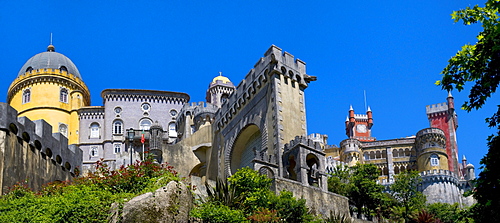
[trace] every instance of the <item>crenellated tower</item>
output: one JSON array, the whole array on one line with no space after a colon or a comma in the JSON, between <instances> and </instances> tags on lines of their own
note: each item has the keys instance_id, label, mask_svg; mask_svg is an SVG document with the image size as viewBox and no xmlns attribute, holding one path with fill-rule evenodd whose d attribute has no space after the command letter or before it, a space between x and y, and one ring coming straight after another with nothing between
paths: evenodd
<instances>
[{"instance_id":1,"label":"crenellated tower","mask_svg":"<svg viewBox=\"0 0 500 223\"><path fill-rule=\"evenodd\" d=\"M426 112L431 128L438 128L443 131L446 138L446 153L448 157L448 169L456 174L460 176L462 175L461 167L458 159L458 150L456 134L456 129L458 128L458 124L457 115L455 111L454 104L454 99L450 92L447 98L447 103L442 103L430 105L426 106Z\"/></svg>"},{"instance_id":2,"label":"crenellated tower","mask_svg":"<svg viewBox=\"0 0 500 223\"><path fill-rule=\"evenodd\" d=\"M358 139L360 141L367 142L377 140L371 136L371 129L373 125L373 114L369 106L365 114L355 114L352 106L350 106L349 113L348 117L347 117L345 122L346 130L346 135L350 138Z\"/></svg>"},{"instance_id":3,"label":"crenellated tower","mask_svg":"<svg viewBox=\"0 0 500 223\"><path fill-rule=\"evenodd\" d=\"M341 158L343 162L347 163L348 166L353 166L357 164L357 163L361 163L364 161L361 157L362 151L361 153L362 146L361 142L357 139L353 138L343 140L340 144L341 148Z\"/></svg>"},{"instance_id":4,"label":"crenellated tower","mask_svg":"<svg viewBox=\"0 0 500 223\"><path fill-rule=\"evenodd\" d=\"M417 133L415 142L416 146L417 164L419 172L438 169L443 170L448 170L448 156L446 152L446 140L445 133L441 129L435 128L428 128L421 130Z\"/></svg>"},{"instance_id":5,"label":"crenellated tower","mask_svg":"<svg viewBox=\"0 0 500 223\"><path fill-rule=\"evenodd\" d=\"M226 102L229 96L230 95L234 92L235 88L235 87L231 81L226 77L222 76L221 72L220 75L214 78L211 83L210 83L206 93L206 101L220 108L222 104Z\"/></svg>"}]
</instances>

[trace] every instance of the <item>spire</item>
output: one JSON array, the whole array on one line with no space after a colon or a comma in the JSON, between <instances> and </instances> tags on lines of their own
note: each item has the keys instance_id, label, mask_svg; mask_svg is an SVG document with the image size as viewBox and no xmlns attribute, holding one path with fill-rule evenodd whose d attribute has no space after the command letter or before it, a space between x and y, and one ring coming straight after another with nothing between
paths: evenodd
<instances>
[{"instance_id":1,"label":"spire","mask_svg":"<svg viewBox=\"0 0 500 223\"><path fill-rule=\"evenodd\" d=\"M371 112L371 110L370 106L368 106L367 111L367 112Z\"/></svg>"},{"instance_id":2,"label":"spire","mask_svg":"<svg viewBox=\"0 0 500 223\"><path fill-rule=\"evenodd\" d=\"M448 90L448 98L453 98L453 97L450 90L449 92Z\"/></svg>"},{"instance_id":3,"label":"spire","mask_svg":"<svg viewBox=\"0 0 500 223\"><path fill-rule=\"evenodd\" d=\"M55 47L53 46L52 39L53 39L52 37L52 33L50 33L50 43L48 47L47 46L47 51L50 52L55 52Z\"/></svg>"},{"instance_id":4,"label":"spire","mask_svg":"<svg viewBox=\"0 0 500 223\"><path fill-rule=\"evenodd\" d=\"M462 160L462 161L466 161L467 160L464 154Z\"/></svg>"},{"instance_id":5,"label":"spire","mask_svg":"<svg viewBox=\"0 0 500 223\"><path fill-rule=\"evenodd\" d=\"M353 109L352 105L350 105L350 107L349 111L352 111Z\"/></svg>"}]
</instances>

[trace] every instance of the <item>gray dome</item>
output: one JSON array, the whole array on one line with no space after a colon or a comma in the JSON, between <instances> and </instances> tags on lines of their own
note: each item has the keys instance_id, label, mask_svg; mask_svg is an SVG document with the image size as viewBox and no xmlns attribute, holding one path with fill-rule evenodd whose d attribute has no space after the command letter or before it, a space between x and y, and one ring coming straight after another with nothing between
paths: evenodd
<instances>
[{"instance_id":1,"label":"gray dome","mask_svg":"<svg viewBox=\"0 0 500 223\"><path fill-rule=\"evenodd\" d=\"M82 79L80 74L77 68L73 62L69 58L62 54L55 52L55 46L49 45L46 52L39 53L29 59L24 65L18 73L18 77L25 74L30 68L34 70L39 69L49 68L56 69L62 69L66 68L67 72L72 74L81 79Z\"/></svg>"}]
</instances>

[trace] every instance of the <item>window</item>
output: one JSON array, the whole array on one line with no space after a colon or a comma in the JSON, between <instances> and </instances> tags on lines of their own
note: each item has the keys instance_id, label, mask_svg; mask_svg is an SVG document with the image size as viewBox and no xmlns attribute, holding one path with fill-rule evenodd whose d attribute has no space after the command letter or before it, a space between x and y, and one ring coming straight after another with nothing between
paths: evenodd
<instances>
[{"instance_id":1,"label":"window","mask_svg":"<svg viewBox=\"0 0 500 223\"><path fill-rule=\"evenodd\" d=\"M60 93L60 102L67 103L68 103L68 90L65 88L61 88Z\"/></svg>"},{"instance_id":2,"label":"window","mask_svg":"<svg viewBox=\"0 0 500 223\"><path fill-rule=\"evenodd\" d=\"M140 124L139 129L142 130L149 130L151 125L152 125L152 124L151 120L147 119L144 119L140 121L139 126Z\"/></svg>"},{"instance_id":3,"label":"window","mask_svg":"<svg viewBox=\"0 0 500 223\"><path fill-rule=\"evenodd\" d=\"M120 114L122 111L121 107L116 107L114 110L114 111L116 115L120 115Z\"/></svg>"},{"instance_id":4,"label":"window","mask_svg":"<svg viewBox=\"0 0 500 223\"><path fill-rule=\"evenodd\" d=\"M151 107L149 103L143 103L141 106L142 110L145 111L149 111Z\"/></svg>"},{"instance_id":5,"label":"window","mask_svg":"<svg viewBox=\"0 0 500 223\"><path fill-rule=\"evenodd\" d=\"M63 135L67 137L67 134L68 128L66 124L60 124L59 127L59 132Z\"/></svg>"},{"instance_id":6,"label":"window","mask_svg":"<svg viewBox=\"0 0 500 223\"><path fill-rule=\"evenodd\" d=\"M115 120L113 123L113 134L123 134L123 122L120 120Z\"/></svg>"},{"instance_id":7,"label":"window","mask_svg":"<svg viewBox=\"0 0 500 223\"><path fill-rule=\"evenodd\" d=\"M30 89L26 89L23 91L22 102L23 104L26 103L30 102L31 97L31 93Z\"/></svg>"},{"instance_id":8,"label":"window","mask_svg":"<svg viewBox=\"0 0 500 223\"><path fill-rule=\"evenodd\" d=\"M430 157L430 160L431 166L439 166L439 158L436 154L432 154Z\"/></svg>"},{"instance_id":9,"label":"window","mask_svg":"<svg viewBox=\"0 0 500 223\"><path fill-rule=\"evenodd\" d=\"M170 122L172 123L169 123L169 126L168 131L169 137L177 137L176 127L174 122Z\"/></svg>"},{"instance_id":10,"label":"window","mask_svg":"<svg viewBox=\"0 0 500 223\"><path fill-rule=\"evenodd\" d=\"M95 157L98 156L98 150L97 148L99 147L95 146L92 146L89 152L91 157Z\"/></svg>"},{"instance_id":11,"label":"window","mask_svg":"<svg viewBox=\"0 0 500 223\"><path fill-rule=\"evenodd\" d=\"M27 68L26 71L26 72L30 72L30 74L33 70L33 68L31 66Z\"/></svg>"},{"instance_id":12,"label":"window","mask_svg":"<svg viewBox=\"0 0 500 223\"><path fill-rule=\"evenodd\" d=\"M115 155L116 153L120 153L121 151L121 144L114 144L114 151Z\"/></svg>"},{"instance_id":13,"label":"window","mask_svg":"<svg viewBox=\"0 0 500 223\"><path fill-rule=\"evenodd\" d=\"M174 109L173 108L170 112L171 116L176 116L177 115L177 111Z\"/></svg>"},{"instance_id":14,"label":"window","mask_svg":"<svg viewBox=\"0 0 500 223\"><path fill-rule=\"evenodd\" d=\"M63 71L68 72L68 70L65 66L61 66L60 69L60 71Z\"/></svg>"},{"instance_id":15,"label":"window","mask_svg":"<svg viewBox=\"0 0 500 223\"><path fill-rule=\"evenodd\" d=\"M100 136L100 127L98 123L92 123L90 129L90 138L99 138Z\"/></svg>"}]
</instances>

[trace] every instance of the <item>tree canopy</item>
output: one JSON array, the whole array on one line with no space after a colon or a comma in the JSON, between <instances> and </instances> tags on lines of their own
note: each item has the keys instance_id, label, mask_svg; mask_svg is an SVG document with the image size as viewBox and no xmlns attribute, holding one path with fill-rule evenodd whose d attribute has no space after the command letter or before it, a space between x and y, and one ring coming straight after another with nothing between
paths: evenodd
<instances>
[{"instance_id":1,"label":"tree canopy","mask_svg":"<svg viewBox=\"0 0 500 223\"><path fill-rule=\"evenodd\" d=\"M449 60L449 64L442 72L443 76L440 84L442 88L450 91L454 89L460 91L464 90L464 86L469 82L474 82L469 93L469 100L463 104L462 109L469 111L480 109L497 89L500 81L499 71L500 67L500 17L499 13L500 5L500 0L488 0L483 8L477 5L453 12L452 18L455 22L462 21L464 25L468 25L480 23L484 29L477 36L477 43L464 45L458 53ZM500 222L500 186L500 163L498 159L500 152L500 105L497 104L497 111L490 117L485 119L490 127L497 127L497 134L488 137L488 144L489 148L488 152L480 162L482 171L476 181L476 188L473 193L478 202L473 208L478 222Z\"/></svg>"}]
</instances>

